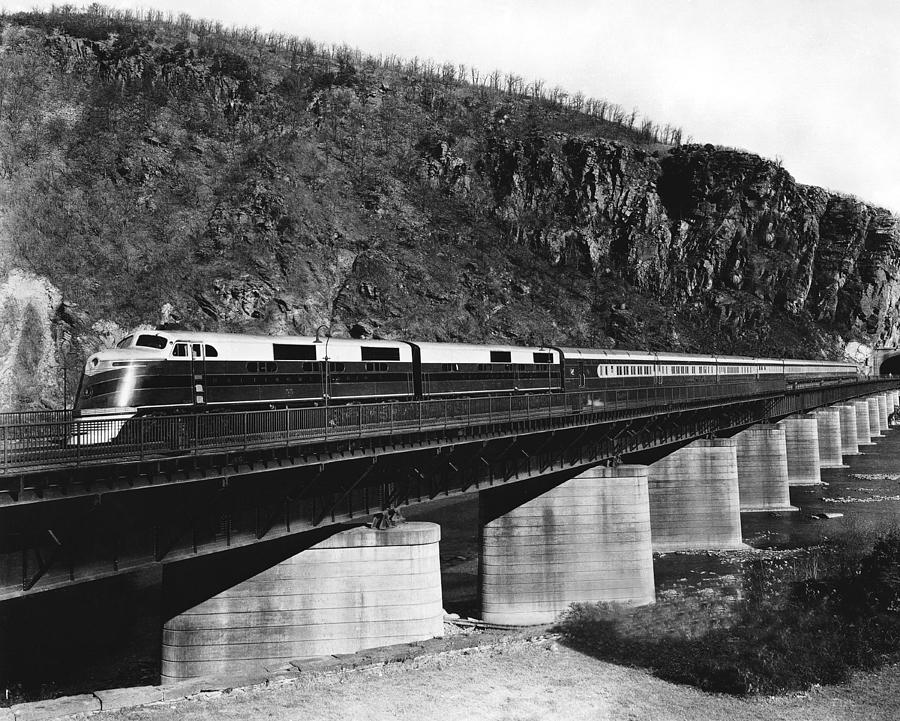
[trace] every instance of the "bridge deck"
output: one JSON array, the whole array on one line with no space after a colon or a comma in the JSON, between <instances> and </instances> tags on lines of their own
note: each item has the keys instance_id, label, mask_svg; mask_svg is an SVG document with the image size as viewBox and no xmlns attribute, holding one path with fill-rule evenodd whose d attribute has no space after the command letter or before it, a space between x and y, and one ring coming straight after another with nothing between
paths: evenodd
<instances>
[{"instance_id":1,"label":"bridge deck","mask_svg":"<svg viewBox=\"0 0 900 721\"><path fill-rule=\"evenodd\" d=\"M783 380L651 387L602 391L472 397L420 401L341 405L322 407L135 417L127 421L74 419L64 411L0 414L0 475L25 474L61 468L77 468L221 451L317 443L323 441L400 434L543 419L644 410L650 412L681 404L724 403L732 399L785 393L787 389ZM802 387L826 387L838 384L818 381Z\"/></svg>"}]
</instances>

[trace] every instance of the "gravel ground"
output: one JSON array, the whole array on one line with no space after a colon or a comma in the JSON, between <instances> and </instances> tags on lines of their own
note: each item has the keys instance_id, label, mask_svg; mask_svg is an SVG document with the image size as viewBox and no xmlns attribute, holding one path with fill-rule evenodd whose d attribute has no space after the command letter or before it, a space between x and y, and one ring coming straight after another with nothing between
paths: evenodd
<instances>
[{"instance_id":1,"label":"gravel ground","mask_svg":"<svg viewBox=\"0 0 900 721\"><path fill-rule=\"evenodd\" d=\"M744 699L708 693L658 680L646 672L605 663L575 651L549 638L539 641L514 640L507 643L374 668L315 675L278 686L203 695L197 698L104 715L108 719L140 721L239 719L305 720L356 719L400 721L427 719L450 721L474 719L500 720L593 719L676 721L785 719L795 721L900 719L900 664L862 676L845 685L815 689L805 694Z\"/></svg>"}]
</instances>

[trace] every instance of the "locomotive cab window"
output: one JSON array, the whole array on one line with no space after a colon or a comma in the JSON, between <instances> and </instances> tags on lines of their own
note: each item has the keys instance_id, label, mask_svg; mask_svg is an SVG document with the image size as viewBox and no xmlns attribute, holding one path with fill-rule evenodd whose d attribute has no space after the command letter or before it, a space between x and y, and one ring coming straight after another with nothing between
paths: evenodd
<instances>
[{"instance_id":1,"label":"locomotive cab window","mask_svg":"<svg viewBox=\"0 0 900 721\"><path fill-rule=\"evenodd\" d=\"M157 349L165 349L168 343L167 339L156 335L143 334L138 336L135 346L152 348Z\"/></svg>"},{"instance_id":2,"label":"locomotive cab window","mask_svg":"<svg viewBox=\"0 0 900 721\"><path fill-rule=\"evenodd\" d=\"M176 343L172 351L172 357L188 357L188 349L186 343Z\"/></svg>"},{"instance_id":3,"label":"locomotive cab window","mask_svg":"<svg viewBox=\"0 0 900 721\"><path fill-rule=\"evenodd\" d=\"M207 358L213 357L217 357L218 355L217 351L214 347L209 345L205 345L205 354Z\"/></svg>"},{"instance_id":4,"label":"locomotive cab window","mask_svg":"<svg viewBox=\"0 0 900 721\"><path fill-rule=\"evenodd\" d=\"M125 348L130 347L131 343L133 339L133 335L129 335L120 341L116 344L116 348Z\"/></svg>"}]
</instances>

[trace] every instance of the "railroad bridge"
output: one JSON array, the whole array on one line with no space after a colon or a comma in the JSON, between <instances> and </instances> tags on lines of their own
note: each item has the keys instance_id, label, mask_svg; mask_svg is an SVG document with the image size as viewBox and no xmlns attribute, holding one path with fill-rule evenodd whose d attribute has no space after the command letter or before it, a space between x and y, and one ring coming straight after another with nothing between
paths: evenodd
<instances>
[{"instance_id":1,"label":"railroad bridge","mask_svg":"<svg viewBox=\"0 0 900 721\"><path fill-rule=\"evenodd\" d=\"M431 524L392 524L394 510L448 496L478 492L481 524L480 595L483 618L503 625L549 622L574 601L653 602L653 551L741 547L740 513L791 510L787 486L820 482L819 468L836 465L883 432L900 398L897 379L879 377L853 380L755 381L603 391L520 395L142 418L127 423L77 420L64 413L3 414L0 425L0 601L162 564L165 605L163 680L238 670L320 653L339 653L439 634L442 620L437 549L440 530Z\"/></svg>"}]
</instances>

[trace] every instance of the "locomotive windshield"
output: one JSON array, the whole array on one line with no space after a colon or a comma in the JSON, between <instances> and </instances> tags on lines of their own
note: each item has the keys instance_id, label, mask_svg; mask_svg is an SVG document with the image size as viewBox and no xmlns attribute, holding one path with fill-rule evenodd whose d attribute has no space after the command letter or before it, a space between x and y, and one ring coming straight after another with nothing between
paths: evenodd
<instances>
[{"instance_id":1,"label":"locomotive windshield","mask_svg":"<svg viewBox=\"0 0 900 721\"><path fill-rule=\"evenodd\" d=\"M132 335L127 336L116 344L116 348L125 348L130 347L134 336Z\"/></svg>"}]
</instances>

